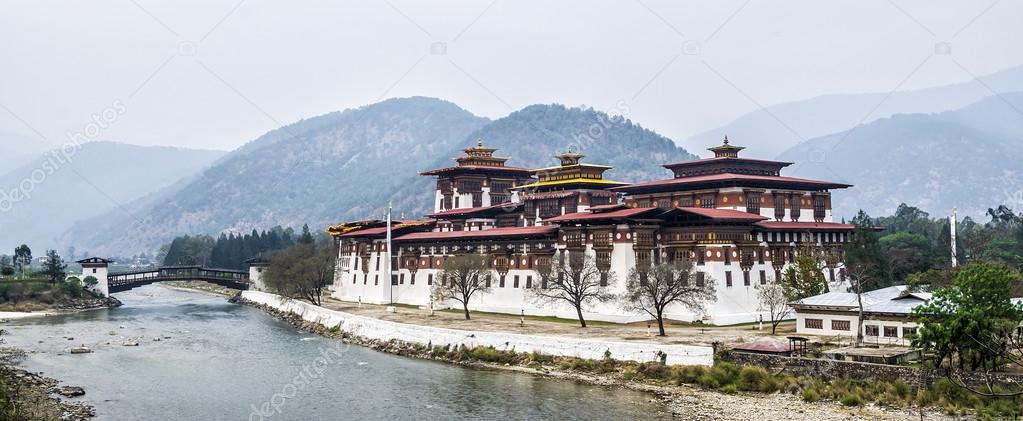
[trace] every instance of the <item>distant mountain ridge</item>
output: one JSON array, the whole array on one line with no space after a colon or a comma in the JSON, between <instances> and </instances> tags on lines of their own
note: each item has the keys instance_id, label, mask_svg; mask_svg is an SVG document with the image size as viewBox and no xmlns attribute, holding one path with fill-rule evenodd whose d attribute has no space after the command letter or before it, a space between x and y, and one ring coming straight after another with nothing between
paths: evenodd
<instances>
[{"instance_id":1,"label":"distant mountain ridge","mask_svg":"<svg viewBox=\"0 0 1023 421\"><path fill-rule=\"evenodd\" d=\"M571 148L588 156L584 161L616 166L607 176L625 181L642 181L671 175L659 165L696 158L667 139L630 121L589 109L571 108L560 105L533 105L494 121L474 115L449 102L431 98L417 97L387 100L377 104L311 118L274 130L229 154L214 166L181 187L145 199L147 203L134 203L141 217L118 230L117 215L109 214L72 227L64 237L68 244L106 254L150 251L180 234L242 232L278 225L295 226L307 223L315 227L352 219L379 217L390 200L397 214L415 218L431 211L434 179L418 175L420 171L453 165L452 159L481 138L488 146L499 148L497 155L509 157L508 165L524 167L550 166L554 154Z\"/></svg>"},{"instance_id":2,"label":"distant mountain ridge","mask_svg":"<svg viewBox=\"0 0 1023 421\"><path fill-rule=\"evenodd\" d=\"M72 223L112 211L123 212L123 205L174 183L180 179L204 168L223 156L225 152L164 147L149 147L102 141L85 143L72 155L69 162L62 162L49 156L43 156L22 162L20 166L0 176L0 188L6 201L0 214L0 250L10 250L25 242L35 249L54 248L64 251L58 238Z\"/></svg>"},{"instance_id":3,"label":"distant mountain ridge","mask_svg":"<svg viewBox=\"0 0 1023 421\"><path fill-rule=\"evenodd\" d=\"M770 106L746 114L723 126L691 136L686 141L686 145L703 145L715 142L724 134L737 139L744 139L746 146L754 147L766 157L775 156L806 140L843 131L862 123L867 123L898 114L921 113L937 113L960 108L992 95L992 90L999 92L1023 91L1023 66L1018 66L981 77L982 82L976 80L930 88L907 91L828 95Z\"/></svg>"},{"instance_id":4,"label":"distant mountain ridge","mask_svg":"<svg viewBox=\"0 0 1023 421\"><path fill-rule=\"evenodd\" d=\"M939 216L949 213L956 206L962 214L986 219L984 214L989 207L1005 204L1019 210L1023 206L1023 142L1023 91L988 97L962 108L933 114L907 114L897 115L837 133L813 139L792 148L781 155L779 159L796 162L787 173L801 177L830 179L855 184L853 188L835 193L835 209L848 217L861 208L874 215L891 214L900 203L907 203Z\"/></svg>"}]
</instances>

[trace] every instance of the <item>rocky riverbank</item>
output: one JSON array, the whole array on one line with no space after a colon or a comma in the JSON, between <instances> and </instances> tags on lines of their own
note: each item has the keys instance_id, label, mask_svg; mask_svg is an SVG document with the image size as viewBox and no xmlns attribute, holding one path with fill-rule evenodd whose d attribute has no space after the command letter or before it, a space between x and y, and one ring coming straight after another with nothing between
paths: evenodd
<instances>
[{"instance_id":1,"label":"rocky riverbank","mask_svg":"<svg viewBox=\"0 0 1023 421\"><path fill-rule=\"evenodd\" d=\"M835 402L824 401L813 403L805 402L797 396L786 393L742 393L728 394L683 384L666 386L625 379L621 373L597 374L562 368L552 356L536 356L517 359L517 363L495 363L474 359L459 358L465 351L397 341L382 342L351 335L338 329L303 320L299 314L283 312L269 306L251 302L237 295L230 301L257 308L297 329L350 343L401 356L442 361L476 368L513 371L553 378L570 380L608 387L622 387L650 393L665 404L667 412L684 419L701 420L797 419L834 420L915 420L922 419L937 420L956 419L927 408L924 412L870 405L856 408L846 408Z\"/></svg>"},{"instance_id":2,"label":"rocky riverbank","mask_svg":"<svg viewBox=\"0 0 1023 421\"><path fill-rule=\"evenodd\" d=\"M0 401L0 419L16 421L25 420L47 420L80 421L89 420L95 416L95 408L85 403L68 401L60 397L77 397L86 394L82 388L74 386L61 386L57 380L36 373L32 373L9 365L0 365L0 391L3 395Z\"/></svg>"},{"instance_id":3,"label":"rocky riverbank","mask_svg":"<svg viewBox=\"0 0 1023 421\"><path fill-rule=\"evenodd\" d=\"M82 298L65 300L57 304L56 308L61 311L75 311L88 310L102 308L112 308L119 307L123 305L120 301L113 297L99 297L97 298L92 297L88 298Z\"/></svg>"}]
</instances>

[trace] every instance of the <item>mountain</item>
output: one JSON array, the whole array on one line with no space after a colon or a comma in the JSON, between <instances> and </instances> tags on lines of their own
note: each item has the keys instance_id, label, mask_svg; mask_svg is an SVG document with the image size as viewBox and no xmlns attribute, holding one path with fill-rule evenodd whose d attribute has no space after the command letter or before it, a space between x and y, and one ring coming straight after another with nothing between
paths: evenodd
<instances>
[{"instance_id":1,"label":"mountain","mask_svg":"<svg viewBox=\"0 0 1023 421\"><path fill-rule=\"evenodd\" d=\"M900 114L838 133L809 140L783 153L779 159L797 162L785 172L789 175L846 182L857 186L847 190L835 192L835 209L840 211L839 215L850 216L861 208L873 215L890 214L903 202L919 207L935 215L946 215L955 206L963 214L982 218L987 209L1004 203L1018 209L1023 207L1023 175L1019 164L1023 158L1023 93L1018 92L990 97L956 110L932 114Z\"/></svg>"},{"instance_id":2,"label":"mountain","mask_svg":"<svg viewBox=\"0 0 1023 421\"><path fill-rule=\"evenodd\" d=\"M669 140L634 123L589 109L569 108L559 105L533 105L495 121L478 117L447 101L419 97L390 100L359 108L308 119L271 132L233 152L192 181L132 204L139 209L139 220L124 226L114 221L124 217L111 213L75 226L65 237L69 242L101 254L126 254L153 250L180 234L242 232L279 225L295 227L305 223L318 228L341 221L381 216L388 202L392 202L396 216L418 217L431 211L434 179L417 175L422 171L454 165L452 158L462 154L461 149L475 144L480 137L489 146L499 148L497 155L510 157L509 165L524 167L550 166L553 155L570 147L587 155L586 161L617 166L608 176L631 182L670 175L659 164L695 158Z\"/></svg>"},{"instance_id":3,"label":"mountain","mask_svg":"<svg viewBox=\"0 0 1023 421\"><path fill-rule=\"evenodd\" d=\"M735 139L743 139L744 144L767 157L778 154L805 140L836 133L858 125L897 114L924 113L936 113L960 108L989 96L993 92L1010 92L1023 90L1023 66L1018 66L979 78L983 81L976 80L931 88L890 93L884 92L860 94L828 95L771 106L743 115L726 125L689 137L686 145L716 144L724 133Z\"/></svg>"},{"instance_id":4,"label":"mountain","mask_svg":"<svg viewBox=\"0 0 1023 421\"><path fill-rule=\"evenodd\" d=\"M0 145L3 145L3 152L0 156L0 175L6 174L21 165L43 154L46 150L46 144L41 140L35 139L22 134L0 131Z\"/></svg>"},{"instance_id":5,"label":"mountain","mask_svg":"<svg viewBox=\"0 0 1023 421\"><path fill-rule=\"evenodd\" d=\"M47 152L0 176L0 250L11 250L19 244L26 243L35 250L60 247L58 236L75 222L111 211L122 212L125 204L171 184L206 167L225 153L218 151L194 150L166 147L147 147L110 142L93 142L84 144L64 157L57 151Z\"/></svg>"}]
</instances>

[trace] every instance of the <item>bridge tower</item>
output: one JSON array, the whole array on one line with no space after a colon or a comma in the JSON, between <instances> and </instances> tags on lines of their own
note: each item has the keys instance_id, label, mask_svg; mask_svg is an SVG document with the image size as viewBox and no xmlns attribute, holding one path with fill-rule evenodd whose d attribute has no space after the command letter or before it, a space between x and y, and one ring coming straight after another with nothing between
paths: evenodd
<instances>
[{"instance_id":1,"label":"bridge tower","mask_svg":"<svg viewBox=\"0 0 1023 421\"><path fill-rule=\"evenodd\" d=\"M245 261L248 265L249 269L249 279L252 284L252 288L258 291L266 291L266 285L262 278L265 271L270 265L269 259L261 256L256 257Z\"/></svg>"},{"instance_id":2,"label":"bridge tower","mask_svg":"<svg viewBox=\"0 0 1023 421\"><path fill-rule=\"evenodd\" d=\"M89 258L77 261L82 267L82 274L81 279L84 283L85 278L91 276L96 278L98 282L93 288L93 291L99 293L105 297L109 297L108 270L108 266L112 261L106 259L95 257Z\"/></svg>"}]
</instances>

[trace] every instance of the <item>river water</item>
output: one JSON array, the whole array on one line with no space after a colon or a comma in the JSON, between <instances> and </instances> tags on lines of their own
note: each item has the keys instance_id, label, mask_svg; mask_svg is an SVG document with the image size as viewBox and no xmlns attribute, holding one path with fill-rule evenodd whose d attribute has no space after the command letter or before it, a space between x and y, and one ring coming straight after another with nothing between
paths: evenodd
<instances>
[{"instance_id":1,"label":"river water","mask_svg":"<svg viewBox=\"0 0 1023 421\"><path fill-rule=\"evenodd\" d=\"M510 420L543 419L619 420L667 418L662 406L645 394L618 388L605 388L515 373L474 370L452 365L395 356L301 332L252 308L228 303L224 298L152 285L116 295L125 306L53 317L13 321L4 326L9 344L33 351L21 366L87 390L83 399L95 406L100 420L233 420L504 419ZM93 349L91 354L69 354L69 348L83 344ZM138 341L138 347L124 346L125 341Z\"/></svg>"}]
</instances>

